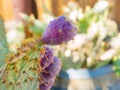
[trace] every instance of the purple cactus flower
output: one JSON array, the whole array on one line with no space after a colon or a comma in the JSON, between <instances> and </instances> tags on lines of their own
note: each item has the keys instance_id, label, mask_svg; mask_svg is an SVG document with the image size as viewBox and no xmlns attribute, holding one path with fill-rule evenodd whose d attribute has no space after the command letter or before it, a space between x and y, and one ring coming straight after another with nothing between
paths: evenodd
<instances>
[{"instance_id":1,"label":"purple cactus flower","mask_svg":"<svg viewBox=\"0 0 120 90\"><path fill-rule=\"evenodd\" d=\"M53 49L50 48L46 46L43 46L41 49L39 59L40 57L40 66L44 69L45 68L50 64L52 64L50 63L54 61L53 60L54 54Z\"/></svg>"},{"instance_id":2,"label":"purple cactus flower","mask_svg":"<svg viewBox=\"0 0 120 90\"><path fill-rule=\"evenodd\" d=\"M70 40L76 35L77 31L78 31L76 27L68 18L64 16L61 16L55 19L56 20L51 21L46 30L43 34L42 39L42 40L45 44L52 45L56 45L68 42Z\"/></svg>"}]
</instances>

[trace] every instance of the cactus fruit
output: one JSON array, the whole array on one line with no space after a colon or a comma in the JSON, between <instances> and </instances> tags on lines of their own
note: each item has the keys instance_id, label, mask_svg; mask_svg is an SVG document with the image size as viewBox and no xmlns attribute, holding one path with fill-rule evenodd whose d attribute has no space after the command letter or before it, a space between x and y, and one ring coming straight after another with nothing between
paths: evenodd
<instances>
[{"instance_id":1,"label":"cactus fruit","mask_svg":"<svg viewBox=\"0 0 120 90\"><path fill-rule=\"evenodd\" d=\"M75 36L78 30L77 29L73 23L72 24L72 20L71 22L66 16L61 16L52 21L50 23L45 31L42 36L42 41L46 44L52 45L56 45L68 42L70 40Z\"/></svg>"},{"instance_id":2,"label":"cactus fruit","mask_svg":"<svg viewBox=\"0 0 120 90\"><path fill-rule=\"evenodd\" d=\"M53 50L45 46L44 45L41 49L41 53L39 57L40 57L40 65L42 68L46 68L53 60Z\"/></svg>"},{"instance_id":3,"label":"cactus fruit","mask_svg":"<svg viewBox=\"0 0 120 90\"><path fill-rule=\"evenodd\" d=\"M50 89L52 86L54 82L54 80L51 80L51 81L43 83L42 82L39 86L39 90L50 90Z\"/></svg>"},{"instance_id":4,"label":"cactus fruit","mask_svg":"<svg viewBox=\"0 0 120 90\"><path fill-rule=\"evenodd\" d=\"M46 90L50 90L50 89L52 86L54 82L55 78L59 72L61 67L61 65L60 60L56 57L54 57L53 61L49 66L45 68L45 70L41 73L43 80L41 80L41 82L39 86L40 90ZM44 88L45 89L43 89L43 88Z\"/></svg>"}]
</instances>

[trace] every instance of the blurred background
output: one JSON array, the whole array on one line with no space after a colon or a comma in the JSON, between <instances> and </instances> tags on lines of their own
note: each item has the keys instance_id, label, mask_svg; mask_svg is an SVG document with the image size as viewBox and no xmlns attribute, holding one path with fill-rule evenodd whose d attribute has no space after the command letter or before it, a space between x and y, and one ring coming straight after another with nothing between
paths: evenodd
<instances>
[{"instance_id":1,"label":"blurred background","mask_svg":"<svg viewBox=\"0 0 120 90\"><path fill-rule=\"evenodd\" d=\"M6 29L7 30L14 29L19 23L24 21L22 16L21 13L23 13L27 15L31 16L39 20L40 21L48 23L51 20L55 17L59 16L63 14L65 15L69 13L70 14L71 12L70 19L72 16L72 20L74 17L74 19L78 16L80 16L81 15L78 15L77 10L75 12L75 9L79 7L81 10L81 12L84 12L86 8L86 6L93 7L97 1L101 1L99 0L43 0L45 1L41 0L10 0L4 1L6 0L0 0L0 15L4 21ZM109 13L108 17L116 22L118 26L118 30L120 26L120 8L119 4L120 2L119 0L104 0L108 2L110 6ZM29 31L30 30L25 29L26 35L26 37L32 36L31 35ZM103 7L103 9L105 5L103 4L98 7Z\"/></svg>"},{"instance_id":2,"label":"blurred background","mask_svg":"<svg viewBox=\"0 0 120 90\"><path fill-rule=\"evenodd\" d=\"M0 15L3 20L5 25L5 28L7 39L8 44L9 42L9 46L14 52L16 44L20 44L20 42L26 38L32 37L38 35L36 36L40 36L44 31L49 22L55 18L61 15L65 15L71 19L74 23L76 23L79 28L81 34L82 33L89 32L86 30L90 27L89 23L90 25L92 22L92 14L95 14L94 18L99 16L96 13L100 14L105 12L107 9L107 13L106 17L111 20L112 20L117 24L116 28L119 32L120 22L120 4L119 6L120 1L118 0L10 0L4 1L6 0L0 0ZM102 2L97 4L97 2L100 2L100 1ZM86 15L88 14L86 13L92 13L90 14ZM104 18L104 15L103 16ZM85 20L82 20L83 19ZM17 37L19 38L16 38Z\"/></svg>"},{"instance_id":3,"label":"blurred background","mask_svg":"<svg viewBox=\"0 0 120 90\"><path fill-rule=\"evenodd\" d=\"M15 21L13 20L18 21L20 20L20 15L18 14L23 13L24 13L28 15L34 15L37 19L42 20L46 19L44 18L50 18L45 16L46 14L50 14L56 16L58 16L66 13L64 7L65 7L69 4L67 3L73 2L78 4L78 6L82 8L84 12L86 6L88 6L93 7L94 5L98 0L43 0L45 1L41 0L11 0L3 1L5 0L0 0L0 15L4 20L6 22ZM109 17L117 22L119 26L120 18L120 8L119 10L120 6L119 5L120 1L118 0L105 0L111 4L111 10L109 14ZM99 7L104 7L102 6L101 6ZM73 7L74 9L74 6Z\"/></svg>"},{"instance_id":4,"label":"blurred background","mask_svg":"<svg viewBox=\"0 0 120 90\"><path fill-rule=\"evenodd\" d=\"M20 46L22 41L23 41L28 38L38 37L42 37L41 36L46 28L50 21L59 16L64 15L70 18L76 25L79 31L75 38L68 43L64 45L56 46L50 46L55 49L55 55L59 57L62 63L62 68L60 74L59 74L53 87L53 90L120 90L120 31L120 0L0 0L0 17L3 19L5 27L1 29L0 27L0 47L0 48L5 47L9 48L9 52L15 53L17 49L16 48ZM5 50L6 54L7 54L8 50ZM6 36L6 42L4 42L5 38ZM4 54L5 53L0 52L0 54ZM4 25L0 23L0 26ZM4 32L4 37L2 36L3 34ZM2 44L2 40L3 42L5 44ZM4 30L5 32L2 31Z\"/></svg>"}]
</instances>

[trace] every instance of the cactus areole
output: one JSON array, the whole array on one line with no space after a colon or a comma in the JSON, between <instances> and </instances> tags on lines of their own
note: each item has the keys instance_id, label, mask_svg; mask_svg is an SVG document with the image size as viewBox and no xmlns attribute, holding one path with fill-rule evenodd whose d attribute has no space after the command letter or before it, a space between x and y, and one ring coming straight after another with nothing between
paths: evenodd
<instances>
[{"instance_id":1,"label":"cactus areole","mask_svg":"<svg viewBox=\"0 0 120 90\"><path fill-rule=\"evenodd\" d=\"M69 18L68 18L64 16L59 16L59 17L50 22L50 23L47 28L45 32L43 33L42 37L42 41L46 44L52 45L56 45L68 42L70 40L76 35L77 31L78 31L76 27Z\"/></svg>"}]
</instances>

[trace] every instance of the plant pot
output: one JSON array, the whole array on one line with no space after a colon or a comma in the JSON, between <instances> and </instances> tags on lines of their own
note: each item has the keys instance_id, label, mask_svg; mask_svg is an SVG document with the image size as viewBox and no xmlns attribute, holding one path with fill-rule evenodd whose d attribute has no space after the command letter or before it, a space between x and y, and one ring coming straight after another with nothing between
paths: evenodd
<instances>
[{"instance_id":1,"label":"plant pot","mask_svg":"<svg viewBox=\"0 0 120 90\"><path fill-rule=\"evenodd\" d=\"M65 71L60 70L62 71L60 72L58 77L57 78L53 87L52 90L120 90L120 77L117 77L115 74L113 68L112 70L112 65L108 65L94 70L86 69L69 69Z\"/></svg>"}]
</instances>

